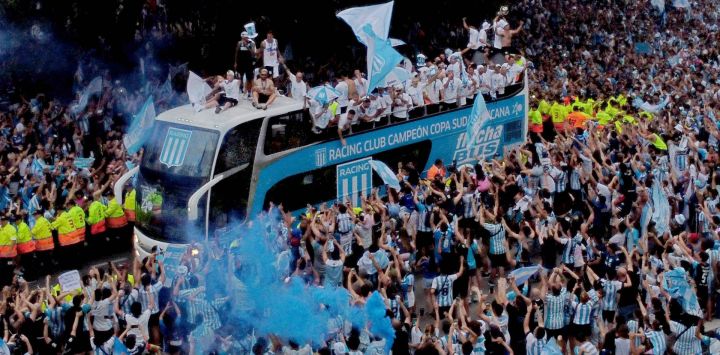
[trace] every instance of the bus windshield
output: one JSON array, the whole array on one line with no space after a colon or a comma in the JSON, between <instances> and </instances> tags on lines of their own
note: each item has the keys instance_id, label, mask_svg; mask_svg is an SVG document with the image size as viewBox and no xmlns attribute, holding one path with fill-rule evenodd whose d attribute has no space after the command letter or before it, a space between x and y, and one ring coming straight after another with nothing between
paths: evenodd
<instances>
[{"instance_id":1,"label":"bus windshield","mask_svg":"<svg viewBox=\"0 0 720 355\"><path fill-rule=\"evenodd\" d=\"M187 226L187 204L190 196L199 188L209 180L219 136L218 132L171 124L164 122L156 122L152 135L155 139L147 144L136 182L136 197L138 206L136 226L144 233L154 239L170 242L180 242L184 240Z\"/></svg>"}]
</instances>

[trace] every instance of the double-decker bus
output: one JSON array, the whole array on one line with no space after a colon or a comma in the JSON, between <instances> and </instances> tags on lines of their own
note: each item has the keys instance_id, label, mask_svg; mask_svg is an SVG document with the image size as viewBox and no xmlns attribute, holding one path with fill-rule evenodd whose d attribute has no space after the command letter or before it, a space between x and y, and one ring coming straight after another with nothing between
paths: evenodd
<instances>
[{"instance_id":1,"label":"double-decker bus","mask_svg":"<svg viewBox=\"0 0 720 355\"><path fill-rule=\"evenodd\" d=\"M479 156L489 158L502 154L504 147L524 143L527 130L528 87L525 74L521 83L506 87L505 94L493 99L485 95L490 117L478 133L475 144L467 145L466 126L472 108L471 104L430 114L423 107L418 117L349 134L343 146L336 134L317 135L311 131L311 118L303 103L280 96L268 110L257 110L244 100L236 106L219 114L211 110L196 112L190 104L169 110L156 117L151 138L145 145L142 163L124 175L115 185L115 194L120 199L125 183L135 175L134 184L136 191L136 221L134 229L135 250L144 258L155 245L163 250L170 244L185 244L192 240L203 239L217 228L259 213L271 203L282 203L286 211L303 211L307 205L355 198L384 183L372 170L369 159L380 160L393 169L400 162L413 162L418 170L424 172L438 159L459 164L474 163ZM195 224L193 233L202 235L188 235L188 220Z\"/></svg>"}]
</instances>

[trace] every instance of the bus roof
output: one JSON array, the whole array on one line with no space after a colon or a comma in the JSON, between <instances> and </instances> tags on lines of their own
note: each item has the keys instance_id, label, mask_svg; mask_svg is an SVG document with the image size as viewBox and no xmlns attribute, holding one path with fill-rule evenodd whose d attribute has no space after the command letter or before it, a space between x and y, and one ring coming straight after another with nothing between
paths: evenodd
<instances>
[{"instance_id":1,"label":"bus roof","mask_svg":"<svg viewBox=\"0 0 720 355\"><path fill-rule=\"evenodd\" d=\"M260 110L252 106L251 101L246 99L241 99L237 105L215 115L215 109L207 109L197 112L188 104L171 109L158 115L156 119L160 121L175 123L195 127L225 132L240 124L253 120L258 119L268 116L277 116L290 112L299 110L303 108L303 103L284 96L278 95L273 104L266 110Z\"/></svg>"}]
</instances>

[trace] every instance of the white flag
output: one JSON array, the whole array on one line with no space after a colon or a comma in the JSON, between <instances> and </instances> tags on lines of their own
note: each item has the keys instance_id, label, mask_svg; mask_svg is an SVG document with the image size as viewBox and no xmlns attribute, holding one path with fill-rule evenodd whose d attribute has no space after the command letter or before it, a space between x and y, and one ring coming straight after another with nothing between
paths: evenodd
<instances>
[{"instance_id":1,"label":"white flag","mask_svg":"<svg viewBox=\"0 0 720 355\"><path fill-rule=\"evenodd\" d=\"M205 103L206 97L212 92L212 88L199 76L190 70L188 78L186 90L190 101L195 107L202 107Z\"/></svg>"}]
</instances>

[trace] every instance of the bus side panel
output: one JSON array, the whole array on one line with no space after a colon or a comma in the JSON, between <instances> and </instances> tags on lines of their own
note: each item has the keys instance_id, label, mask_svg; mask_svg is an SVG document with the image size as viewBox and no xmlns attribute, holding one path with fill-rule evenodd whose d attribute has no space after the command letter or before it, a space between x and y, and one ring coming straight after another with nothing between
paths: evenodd
<instances>
[{"instance_id":1,"label":"bus side panel","mask_svg":"<svg viewBox=\"0 0 720 355\"><path fill-rule=\"evenodd\" d=\"M468 147L466 135L466 127L472 107L468 107L385 127L350 136L346 139L347 143L344 147L339 140L335 140L302 148L275 161L267 163L259 173L251 210L251 216L262 211L266 193L277 183L287 177L360 159L379 153L427 140L432 142L431 152L425 166L420 167L424 173L437 158L443 159L447 164L454 162L459 165L476 162L477 158L486 159L502 155L505 147L524 143L527 126L527 87L521 93L515 96L486 104L491 118L477 131L475 144ZM335 186L316 186L321 189L335 189Z\"/></svg>"}]
</instances>

